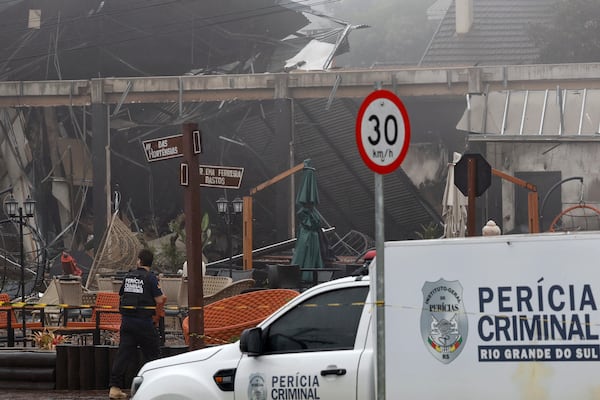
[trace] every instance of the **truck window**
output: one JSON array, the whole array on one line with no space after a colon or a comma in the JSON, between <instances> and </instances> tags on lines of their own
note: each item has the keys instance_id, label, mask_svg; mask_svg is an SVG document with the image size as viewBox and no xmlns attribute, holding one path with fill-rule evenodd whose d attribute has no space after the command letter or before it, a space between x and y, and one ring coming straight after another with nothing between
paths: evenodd
<instances>
[{"instance_id":1,"label":"truck window","mask_svg":"<svg viewBox=\"0 0 600 400\"><path fill-rule=\"evenodd\" d=\"M271 354L278 353L311 351L353 349L359 322L368 291L368 286L341 289L316 295L295 307L269 326L266 335L266 352Z\"/></svg>"}]
</instances>

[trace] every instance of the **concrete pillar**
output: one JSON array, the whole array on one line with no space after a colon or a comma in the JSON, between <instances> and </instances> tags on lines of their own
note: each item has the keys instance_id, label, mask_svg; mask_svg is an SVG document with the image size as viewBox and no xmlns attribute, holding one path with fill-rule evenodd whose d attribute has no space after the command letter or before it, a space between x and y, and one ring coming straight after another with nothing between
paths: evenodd
<instances>
[{"instance_id":1,"label":"concrete pillar","mask_svg":"<svg viewBox=\"0 0 600 400\"><path fill-rule=\"evenodd\" d=\"M93 177L93 188L94 238L94 249L97 251L107 226L110 215L110 177L109 170L110 160L108 155L110 150L108 106L103 103L103 88L101 79L92 79L91 92L92 103L91 107L92 117L92 155Z\"/></svg>"}]
</instances>

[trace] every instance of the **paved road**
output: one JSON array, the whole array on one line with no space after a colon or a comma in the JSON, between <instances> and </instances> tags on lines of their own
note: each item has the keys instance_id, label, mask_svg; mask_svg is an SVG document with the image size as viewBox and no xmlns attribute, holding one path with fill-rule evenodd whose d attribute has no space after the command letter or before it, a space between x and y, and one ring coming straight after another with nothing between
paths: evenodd
<instances>
[{"instance_id":1,"label":"paved road","mask_svg":"<svg viewBox=\"0 0 600 400\"><path fill-rule=\"evenodd\" d=\"M80 391L64 391L58 390L46 391L13 390L0 393L0 400L29 400L33 399L38 400L108 400L108 390Z\"/></svg>"}]
</instances>

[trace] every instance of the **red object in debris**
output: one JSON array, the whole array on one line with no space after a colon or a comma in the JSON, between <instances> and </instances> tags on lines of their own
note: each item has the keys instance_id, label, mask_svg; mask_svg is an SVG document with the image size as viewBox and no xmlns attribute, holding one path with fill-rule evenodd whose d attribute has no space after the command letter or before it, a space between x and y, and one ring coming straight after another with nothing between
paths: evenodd
<instances>
[{"instance_id":1,"label":"red object in debris","mask_svg":"<svg viewBox=\"0 0 600 400\"><path fill-rule=\"evenodd\" d=\"M78 267L76 262L74 258L67 252L63 251L61 257L62 268L65 275L73 275L82 276L82 270Z\"/></svg>"},{"instance_id":2,"label":"red object in debris","mask_svg":"<svg viewBox=\"0 0 600 400\"><path fill-rule=\"evenodd\" d=\"M370 250L365 253L364 257L363 257L365 261L369 261L376 257L376 250L372 249L374 250Z\"/></svg>"}]
</instances>

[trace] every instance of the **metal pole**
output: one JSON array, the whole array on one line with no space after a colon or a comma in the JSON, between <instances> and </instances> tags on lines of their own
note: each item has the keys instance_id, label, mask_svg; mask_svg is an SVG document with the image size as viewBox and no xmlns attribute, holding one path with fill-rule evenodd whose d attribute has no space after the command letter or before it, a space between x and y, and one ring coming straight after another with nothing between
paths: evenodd
<instances>
[{"instance_id":1,"label":"metal pole","mask_svg":"<svg viewBox=\"0 0 600 400\"><path fill-rule=\"evenodd\" d=\"M232 234L231 231L232 217L230 207L232 205L228 204L226 217L225 221L227 225L228 240L229 258L229 277L232 278L233 262Z\"/></svg>"},{"instance_id":2,"label":"metal pole","mask_svg":"<svg viewBox=\"0 0 600 400\"><path fill-rule=\"evenodd\" d=\"M19 222L20 244L20 255L21 277L21 298L22 302L25 302L25 276L24 255L23 222L23 211L22 207L19 207Z\"/></svg>"},{"instance_id":3,"label":"metal pole","mask_svg":"<svg viewBox=\"0 0 600 400\"><path fill-rule=\"evenodd\" d=\"M385 319L384 300L385 296L384 283L384 212L383 189L383 175L375 173L375 222L376 244L376 313L377 335L377 400L385 400Z\"/></svg>"},{"instance_id":4,"label":"metal pole","mask_svg":"<svg viewBox=\"0 0 600 400\"><path fill-rule=\"evenodd\" d=\"M27 348L26 327L26 320L24 304L25 302L25 272L24 253L23 218L23 208L19 206L19 219L20 253L21 279L21 302L23 303L23 307L21 310L22 325L23 339L23 346Z\"/></svg>"}]
</instances>

